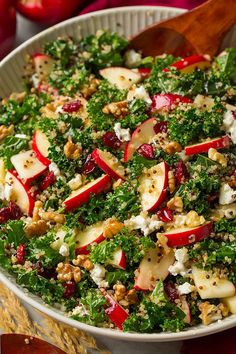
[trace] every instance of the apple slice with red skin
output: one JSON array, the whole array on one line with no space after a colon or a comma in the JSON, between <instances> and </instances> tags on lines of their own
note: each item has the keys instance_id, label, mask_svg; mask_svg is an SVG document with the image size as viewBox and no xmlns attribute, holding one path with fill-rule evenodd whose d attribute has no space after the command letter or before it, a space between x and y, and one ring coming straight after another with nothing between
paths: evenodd
<instances>
[{"instance_id":1,"label":"apple slice with red skin","mask_svg":"<svg viewBox=\"0 0 236 354\"><path fill-rule=\"evenodd\" d=\"M34 180L39 176L45 172L47 168L36 156L36 155L33 150L28 150L12 156L10 160L13 165L19 176L23 181L24 183L28 183Z\"/></svg>"},{"instance_id":2,"label":"apple slice with red skin","mask_svg":"<svg viewBox=\"0 0 236 354\"><path fill-rule=\"evenodd\" d=\"M225 136L202 142L198 144L187 146L185 148L185 155L190 155L202 153L207 152L211 148L220 149L229 147L231 139L230 138L228 135L225 135Z\"/></svg>"},{"instance_id":3,"label":"apple slice with red skin","mask_svg":"<svg viewBox=\"0 0 236 354\"><path fill-rule=\"evenodd\" d=\"M98 194L105 190L106 189L111 186L111 180L109 176L108 175L104 175L92 181L72 192L70 195L63 203L66 209L69 211L79 207L81 205L88 202L92 194Z\"/></svg>"},{"instance_id":4,"label":"apple slice with red skin","mask_svg":"<svg viewBox=\"0 0 236 354\"><path fill-rule=\"evenodd\" d=\"M172 229L163 233L167 237L168 241L168 246L173 247L180 247L189 245L193 243L198 242L207 237L210 235L213 229L213 223L211 222L206 222L205 224L192 228L182 227L184 228Z\"/></svg>"},{"instance_id":5,"label":"apple slice with red skin","mask_svg":"<svg viewBox=\"0 0 236 354\"><path fill-rule=\"evenodd\" d=\"M125 180L124 176L125 172L124 167L121 165L116 157L110 153L106 151L103 151L97 148L92 153L92 157L98 166L107 174L112 178L116 180L121 179Z\"/></svg>"},{"instance_id":6,"label":"apple slice with red skin","mask_svg":"<svg viewBox=\"0 0 236 354\"><path fill-rule=\"evenodd\" d=\"M152 102L151 113L153 113L154 114L159 112L160 111L168 111L174 107L182 103L191 103L194 101L193 100L187 97L181 95L169 93L165 93L167 94L157 94L153 96L152 97Z\"/></svg>"},{"instance_id":7,"label":"apple slice with red skin","mask_svg":"<svg viewBox=\"0 0 236 354\"><path fill-rule=\"evenodd\" d=\"M139 185L138 190L140 194L141 198L141 206L144 211L153 211L158 208L158 207L165 199L167 195L168 181L168 172L169 168L167 162L162 162L146 170L140 177L138 181L139 181Z\"/></svg>"},{"instance_id":8,"label":"apple slice with red skin","mask_svg":"<svg viewBox=\"0 0 236 354\"><path fill-rule=\"evenodd\" d=\"M48 148L49 150L50 144L46 135L46 134L39 130L36 130L33 136L32 143L32 148L35 153L38 160L42 162L45 166L49 166L51 162L47 157L49 153Z\"/></svg>"},{"instance_id":9,"label":"apple slice with red skin","mask_svg":"<svg viewBox=\"0 0 236 354\"><path fill-rule=\"evenodd\" d=\"M16 5L19 12L28 19L32 20L32 21L41 23L51 25L66 19L70 17L82 6L85 1L83 0L23 0L17 0Z\"/></svg>"},{"instance_id":10,"label":"apple slice with red skin","mask_svg":"<svg viewBox=\"0 0 236 354\"><path fill-rule=\"evenodd\" d=\"M108 265L109 264L117 268L125 270L126 268L126 258L125 254L120 246L114 253L112 259L108 261Z\"/></svg>"},{"instance_id":11,"label":"apple slice with red skin","mask_svg":"<svg viewBox=\"0 0 236 354\"><path fill-rule=\"evenodd\" d=\"M7 184L12 187L10 198L10 200L14 201L19 207L24 214L27 215L31 216L33 211L35 201L30 192L30 186L27 185L22 182L18 176L16 171L12 170L8 170L6 174L5 179L5 184Z\"/></svg>"},{"instance_id":12,"label":"apple slice with red skin","mask_svg":"<svg viewBox=\"0 0 236 354\"><path fill-rule=\"evenodd\" d=\"M141 81L142 77L140 73L127 68L121 67L109 67L99 71L100 75L104 78L107 79L110 84L115 85L116 85L118 89L122 90L129 89L133 84L137 84Z\"/></svg>"},{"instance_id":13,"label":"apple slice with red skin","mask_svg":"<svg viewBox=\"0 0 236 354\"><path fill-rule=\"evenodd\" d=\"M122 330L123 329L123 325L124 321L130 316L128 314L121 305L119 305L116 301L111 295L107 294L106 293L105 297L109 306L105 310L106 315L108 316L112 323L113 322L115 324L118 329Z\"/></svg>"},{"instance_id":14,"label":"apple slice with red skin","mask_svg":"<svg viewBox=\"0 0 236 354\"><path fill-rule=\"evenodd\" d=\"M149 144L152 139L156 134L154 128L157 122L155 118L149 118L149 119L140 124L133 132L131 138L131 139L126 146L124 154L124 162L128 162L132 157L135 152L141 145L145 144Z\"/></svg>"},{"instance_id":15,"label":"apple slice with red skin","mask_svg":"<svg viewBox=\"0 0 236 354\"><path fill-rule=\"evenodd\" d=\"M76 245L76 254L89 254L88 246L95 243L97 244L105 240L105 238L103 235L104 228L104 224L103 222L99 222L93 225L89 226L87 226L83 231L79 231L76 235L75 241Z\"/></svg>"},{"instance_id":16,"label":"apple slice with red skin","mask_svg":"<svg viewBox=\"0 0 236 354\"><path fill-rule=\"evenodd\" d=\"M51 72L53 68L54 63L54 59L47 55L42 53L35 53L33 56L33 61L35 69L35 71L39 80L39 81L43 81L47 79Z\"/></svg>"},{"instance_id":17,"label":"apple slice with red skin","mask_svg":"<svg viewBox=\"0 0 236 354\"><path fill-rule=\"evenodd\" d=\"M135 283L134 288L137 290L148 290L152 291L155 287L157 280L165 280L169 273L169 267L174 263L175 259L174 253L172 249L168 254L162 254L161 248L157 247L156 248L152 248L148 250L141 262L138 269L135 272Z\"/></svg>"},{"instance_id":18,"label":"apple slice with red skin","mask_svg":"<svg viewBox=\"0 0 236 354\"><path fill-rule=\"evenodd\" d=\"M141 75L142 79L145 79L150 76L151 70L153 69L149 68L138 68L138 71Z\"/></svg>"},{"instance_id":19,"label":"apple slice with red skin","mask_svg":"<svg viewBox=\"0 0 236 354\"><path fill-rule=\"evenodd\" d=\"M192 73L194 70L199 69L203 70L210 67L211 63L206 56L202 55L191 55L193 56L186 57L181 59L181 60L174 63L170 65L170 66L175 68L180 71L184 74ZM165 72L169 72L170 71L169 68L165 68L163 71Z\"/></svg>"},{"instance_id":20,"label":"apple slice with red skin","mask_svg":"<svg viewBox=\"0 0 236 354\"><path fill-rule=\"evenodd\" d=\"M47 342L29 335L17 334L9 333L7 334L2 334L0 338L0 346L1 354L43 354L67 354L57 347Z\"/></svg>"}]
</instances>

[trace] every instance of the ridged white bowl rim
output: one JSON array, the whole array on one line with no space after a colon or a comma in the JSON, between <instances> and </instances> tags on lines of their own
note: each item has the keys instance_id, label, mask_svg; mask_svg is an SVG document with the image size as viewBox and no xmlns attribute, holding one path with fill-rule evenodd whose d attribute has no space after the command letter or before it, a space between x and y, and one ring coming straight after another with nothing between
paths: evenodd
<instances>
[{"instance_id":1,"label":"ridged white bowl rim","mask_svg":"<svg viewBox=\"0 0 236 354\"><path fill-rule=\"evenodd\" d=\"M0 281L6 285L11 290L21 299L36 309L57 320L71 326L98 336L106 336L111 338L130 341L155 342L165 342L182 340L204 336L222 331L236 326L236 315L232 315L221 321L205 326L201 325L193 327L177 333L156 333L146 334L121 332L121 331L104 328L100 328L88 325L66 317L62 312L47 305L37 296L30 293L25 289L16 284L13 276L8 273L3 269L0 270ZM78 23L91 17L98 17L111 14L115 12L120 13L128 12L163 11L173 12L174 15L183 13L185 10L177 8L173 8L161 6L129 6L97 11L70 19L51 27L41 32L28 40L15 49L5 58L0 63L0 78L1 76L1 71L8 62L10 60L21 53L25 49L30 49L31 44L37 40L41 39L51 32L58 31L64 27Z\"/></svg>"}]
</instances>

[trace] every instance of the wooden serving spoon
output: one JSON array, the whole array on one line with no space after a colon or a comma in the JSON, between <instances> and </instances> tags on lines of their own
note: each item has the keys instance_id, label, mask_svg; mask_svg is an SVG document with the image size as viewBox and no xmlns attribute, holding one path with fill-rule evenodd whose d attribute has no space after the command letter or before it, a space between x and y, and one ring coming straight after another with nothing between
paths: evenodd
<instances>
[{"instance_id":1,"label":"wooden serving spoon","mask_svg":"<svg viewBox=\"0 0 236 354\"><path fill-rule=\"evenodd\" d=\"M0 336L0 353L3 354L67 354L57 347L47 342L37 338L25 335L19 334L4 334Z\"/></svg>"},{"instance_id":2,"label":"wooden serving spoon","mask_svg":"<svg viewBox=\"0 0 236 354\"><path fill-rule=\"evenodd\" d=\"M212 56L216 55L219 50L220 46L225 35L236 22L236 0L210 0L200 6L190 11L178 16L150 26L131 38L130 47L137 50L141 50L144 56L154 56L166 53L177 55L206 54Z\"/></svg>"}]
</instances>

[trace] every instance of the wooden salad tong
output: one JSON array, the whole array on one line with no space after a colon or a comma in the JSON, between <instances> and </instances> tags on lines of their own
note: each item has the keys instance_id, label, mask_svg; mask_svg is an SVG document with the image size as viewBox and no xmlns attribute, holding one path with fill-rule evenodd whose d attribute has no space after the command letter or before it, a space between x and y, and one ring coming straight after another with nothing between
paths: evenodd
<instances>
[{"instance_id":1,"label":"wooden salad tong","mask_svg":"<svg viewBox=\"0 0 236 354\"><path fill-rule=\"evenodd\" d=\"M210 0L200 6L190 11L178 16L150 26L131 38L130 47L137 50L141 50L144 56L154 56L166 53L175 55L208 54L212 56L216 55L220 48L223 39L226 34L236 22L236 0Z\"/></svg>"}]
</instances>

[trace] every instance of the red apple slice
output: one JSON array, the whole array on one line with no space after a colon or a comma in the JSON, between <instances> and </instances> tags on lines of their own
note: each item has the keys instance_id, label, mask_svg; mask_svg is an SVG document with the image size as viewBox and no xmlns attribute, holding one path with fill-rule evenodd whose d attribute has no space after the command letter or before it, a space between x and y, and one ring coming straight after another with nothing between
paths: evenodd
<instances>
[{"instance_id":1,"label":"red apple slice","mask_svg":"<svg viewBox=\"0 0 236 354\"><path fill-rule=\"evenodd\" d=\"M179 247L191 244L195 242L198 242L207 237L210 235L213 229L213 224L212 222L208 222L203 225L192 228L184 228L172 229L168 231L164 232L164 234L168 239L168 246L173 247Z\"/></svg>"},{"instance_id":2,"label":"red apple slice","mask_svg":"<svg viewBox=\"0 0 236 354\"><path fill-rule=\"evenodd\" d=\"M138 181L139 181L139 185L138 190L140 194L141 198L141 206L144 211L154 211L165 199L167 194L168 180L168 166L166 162L162 162L146 170L140 177Z\"/></svg>"},{"instance_id":3,"label":"red apple slice","mask_svg":"<svg viewBox=\"0 0 236 354\"><path fill-rule=\"evenodd\" d=\"M107 79L110 84L115 85L121 90L129 89L133 84L136 84L141 81L142 77L140 73L123 67L109 67L99 71L100 75L104 78Z\"/></svg>"},{"instance_id":4,"label":"red apple slice","mask_svg":"<svg viewBox=\"0 0 236 354\"><path fill-rule=\"evenodd\" d=\"M196 267L197 266L192 266L192 274L194 282L201 299L220 298L230 297L235 295L235 287L233 283L227 279L225 278L220 278L216 275L212 274L212 272L211 271L207 271Z\"/></svg>"},{"instance_id":5,"label":"red apple slice","mask_svg":"<svg viewBox=\"0 0 236 354\"><path fill-rule=\"evenodd\" d=\"M181 60L170 65L180 71L184 74L191 73L197 68L203 70L210 67L211 64L207 57L203 55L194 55L181 59ZM166 72L169 72L170 70L167 68L162 71Z\"/></svg>"},{"instance_id":6,"label":"red apple slice","mask_svg":"<svg viewBox=\"0 0 236 354\"><path fill-rule=\"evenodd\" d=\"M92 194L98 194L100 193L109 187L111 183L111 179L108 175L104 175L94 180L83 186L77 190L72 192L68 198L64 201L64 205L67 210L72 210L79 207L81 205L88 202Z\"/></svg>"},{"instance_id":7,"label":"red apple slice","mask_svg":"<svg viewBox=\"0 0 236 354\"><path fill-rule=\"evenodd\" d=\"M220 149L229 147L231 139L230 139L228 135L222 137L213 139L211 140L202 142L198 144L187 146L185 148L185 154L188 155L197 154L206 152L211 148Z\"/></svg>"},{"instance_id":8,"label":"red apple slice","mask_svg":"<svg viewBox=\"0 0 236 354\"><path fill-rule=\"evenodd\" d=\"M105 240L105 237L103 236L104 224L103 222L99 222L95 224L87 227L82 231L78 231L76 235L75 241L76 245L76 254L89 254L88 246L89 246L94 243L98 244L99 243Z\"/></svg>"},{"instance_id":9,"label":"red apple slice","mask_svg":"<svg viewBox=\"0 0 236 354\"><path fill-rule=\"evenodd\" d=\"M159 112L160 111L169 111L171 108L176 106L181 103L191 103L194 101L193 100L187 97L181 95L169 93L165 93L167 94L157 94L152 97L152 102L151 113L153 113L154 114Z\"/></svg>"},{"instance_id":10,"label":"red apple slice","mask_svg":"<svg viewBox=\"0 0 236 354\"><path fill-rule=\"evenodd\" d=\"M105 296L109 307L106 308L105 311L106 314L109 318L116 326L118 329L122 330L124 321L128 318L129 315L128 314L124 309L123 307L119 305L111 295L107 294Z\"/></svg>"},{"instance_id":11,"label":"red apple slice","mask_svg":"<svg viewBox=\"0 0 236 354\"><path fill-rule=\"evenodd\" d=\"M38 159L35 154L33 150L27 150L29 151L21 152L17 155L13 155L10 159L13 165L19 176L23 181L24 183L28 183L35 179L39 176L46 171L47 167L40 161Z\"/></svg>"},{"instance_id":12,"label":"red apple slice","mask_svg":"<svg viewBox=\"0 0 236 354\"><path fill-rule=\"evenodd\" d=\"M155 135L156 134L154 128L157 122L155 118L150 118L142 123L136 128L132 134L131 139L126 146L124 154L124 161L127 163L132 157L135 152L141 145L145 144L149 144L152 139Z\"/></svg>"},{"instance_id":13,"label":"red apple slice","mask_svg":"<svg viewBox=\"0 0 236 354\"><path fill-rule=\"evenodd\" d=\"M121 179L125 180L124 173L125 175L125 170L123 166L119 163L119 161L115 156L110 153L106 151L103 151L99 149L95 149L92 153L92 157L98 166L107 174L111 177L116 180Z\"/></svg>"},{"instance_id":14,"label":"red apple slice","mask_svg":"<svg viewBox=\"0 0 236 354\"><path fill-rule=\"evenodd\" d=\"M107 263L117 268L125 270L126 268L126 259L125 254L122 249L120 246L115 252L114 251L113 258Z\"/></svg>"},{"instance_id":15,"label":"red apple slice","mask_svg":"<svg viewBox=\"0 0 236 354\"><path fill-rule=\"evenodd\" d=\"M168 254L164 255L159 247L149 249L144 257L141 262L138 269L135 272L135 283L134 288L137 290L148 290L152 291L155 287L158 280L164 280L168 276L169 272L168 268L174 263L175 259L174 253L171 249Z\"/></svg>"},{"instance_id":16,"label":"red apple slice","mask_svg":"<svg viewBox=\"0 0 236 354\"><path fill-rule=\"evenodd\" d=\"M49 165L51 162L47 157L49 153L48 150L50 146L50 144L46 135L42 131L38 130L34 133L32 141L32 148L34 151L38 160L42 162L44 165L49 166Z\"/></svg>"},{"instance_id":17,"label":"red apple slice","mask_svg":"<svg viewBox=\"0 0 236 354\"><path fill-rule=\"evenodd\" d=\"M54 60L50 57L49 56L42 53L35 53L33 56L33 60L35 68L35 71L40 81L46 80L53 68L54 62Z\"/></svg>"},{"instance_id":18,"label":"red apple slice","mask_svg":"<svg viewBox=\"0 0 236 354\"><path fill-rule=\"evenodd\" d=\"M22 183L22 182L17 176L17 175L16 171L7 171L5 179L5 184L9 185L11 189L10 196L10 200L15 202L19 207L24 214L32 216L32 212L34 207L34 200L30 192L30 187Z\"/></svg>"},{"instance_id":19,"label":"red apple slice","mask_svg":"<svg viewBox=\"0 0 236 354\"><path fill-rule=\"evenodd\" d=\"M138 71L141 75L142 79L145 79L150 76L151 72L152 69L150 68L138 68Z\"/></svg>"}]
</instances>

